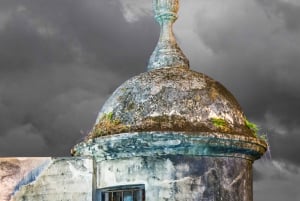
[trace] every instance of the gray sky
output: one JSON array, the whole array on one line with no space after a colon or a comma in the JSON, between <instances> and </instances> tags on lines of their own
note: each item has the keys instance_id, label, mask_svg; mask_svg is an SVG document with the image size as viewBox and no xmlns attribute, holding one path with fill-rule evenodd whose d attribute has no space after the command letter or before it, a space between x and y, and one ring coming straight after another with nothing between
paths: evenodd
<instances>
[{"instance_id":1,"label":"gray sky","mask_svg":"<svg viewBox=\"0 0 300 201\"><path fill-rule=\"evenodd\" d=\"M120 84L134 75L144 72L150 55L156 44L159 33L159 27L153 20L150 0L6 0L0 0L0 156L67 156L72 146L81 140L93 125L97 114L106 99ZM300 0L181 0L180 14L174 28L178 42L190 61L192 69L203 72L224 84L236 97L248 118L259 125L262 133L267 133L272 152L255 164L254 201L267 201L300 200L299 186L300 182L300 117Z\"/></svg>"}]
</instances>

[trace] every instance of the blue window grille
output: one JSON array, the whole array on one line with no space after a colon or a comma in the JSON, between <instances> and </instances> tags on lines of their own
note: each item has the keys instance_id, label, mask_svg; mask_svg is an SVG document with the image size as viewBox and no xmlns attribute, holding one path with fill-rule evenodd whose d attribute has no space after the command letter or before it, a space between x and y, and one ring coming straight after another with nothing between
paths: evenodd
<instances>
[{"instance_id":1,"label":"blue window grille","mask_svg":"<svg viewBox=\"0 0 300 201\"><path fill-rule=\"evenodd\" d=\"M117 186L99 189L97 189L96 194L96 200L99 201L145 201L145 187L142 183L142 185L131 185Z\"/></svg>"}]
</instances>

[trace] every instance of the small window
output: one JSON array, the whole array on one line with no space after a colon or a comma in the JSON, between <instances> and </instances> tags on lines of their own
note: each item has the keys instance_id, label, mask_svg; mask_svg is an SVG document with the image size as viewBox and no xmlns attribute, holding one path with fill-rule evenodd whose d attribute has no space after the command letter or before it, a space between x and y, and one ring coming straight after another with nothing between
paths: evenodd
<instances>
[{"instance_id":1,"label":"small window","mask_svg":"<svg viewBox=\"0 0 300 201\"><path fill-rule=\"evenodd\" d=\"M107 188L99 189L98 188L96 193L97 195L97 201L145 201L145 189L144 185L131 185L127 186L119 186Z\"/></svg>"}]
</instances>

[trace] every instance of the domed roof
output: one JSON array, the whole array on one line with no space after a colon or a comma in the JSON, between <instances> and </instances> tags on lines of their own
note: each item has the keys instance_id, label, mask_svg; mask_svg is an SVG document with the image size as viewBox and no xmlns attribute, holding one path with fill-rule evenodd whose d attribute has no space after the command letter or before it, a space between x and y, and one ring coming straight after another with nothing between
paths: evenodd
<instances>
[{"instance_id":1,"label":"domed roof","mask_svg":"<svg viewBox=\"0 0 300 201\"><path fill-rule=\"evenodd\" d=\"M205 75L188 69L188 68L177 67L175 68L160 68L143 73L130 79L120 86L105 103L98 116L94 128L88 138L93 138L105 135L109 135L121 133L149 131L180 131L194 134L204 132L210 132L229 133L235 135L251 136L255 137L250 128L246 125L246 119L238 103L232 94L220 83Z\"/></svg>"},{"instance_id":2,"label":"domed roof","mask_svg":"<svg viewBox=\"0 0 300 201\"><path fill-rule=\"evenodd\" d=\"M122 133L163 131L193 133L191 134L207 132L229 133L233 135L250 136L255 137L255 133L250 129L245 117L238 103L230 92L219 83L204 74L193 71L189 69L189 62L177 43L172 30L172 26L177 18L178 7L179 3L178 0L155 0L153 3L155 18L161 27L160 37L156 46L150 58L148 66L148 72L143 73L130 79L120 86L107 101L99 113L96 123L88 138L95 138L106 135L110 135Z\"/></svg>"},{"instance_id":3,"label":"domed roof","mask_svg":"<svg viewBox=\"0 0 300 201\"><path fill-rule=\"evenodd\" d=\"M267 149L267 143L256 135L257 126L247 121L238 103L232 94L222 85L208 76L189 69L189 62L177 44L172 31L172 25L177 18L178 6L178 0L154 0L153 5L155 16L161 27L161 31L159 41L150 58L148 65L148 71L130 79L119 87L106 102L98 115L95 125L86 140L76 145L70 152L75 156L94 156L97 161L142 156L165 155L176 155L237 157L254 160L260 157Z\"/></svg>"}]
</instances>

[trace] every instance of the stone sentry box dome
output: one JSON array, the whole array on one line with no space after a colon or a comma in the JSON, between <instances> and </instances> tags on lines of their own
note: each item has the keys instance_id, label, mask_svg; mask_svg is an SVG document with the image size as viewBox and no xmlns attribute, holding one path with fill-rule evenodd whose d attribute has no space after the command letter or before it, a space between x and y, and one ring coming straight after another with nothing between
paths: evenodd
<instances>
[{"instance_id":1,"label":"stone sentry box dome","mask_svg":"<svg viewBox=\"0 0 300 201\"><path fill-rule=\"evenodd\" d=\"M228 90L218 82L207 76L189 69L189 62L177 44L172 31L172 25L177 18L178 0L152 0L156 19L161 27L160 38L148 64L148 71L130 79L120 86L105 103L98 116L93 129L84 141L76 145L72 151L73 156L92 156L95 160L97 169L96 174L96 191L102 199L110 199L110 193L102 194L100 192L110 192L132 186L144 185L145 195L136 200L161 201L159 200L180 201L186 200L191 201L201 200L210 201L222 200L227 201L252 201L252 162L262 156L267 149L267 143L258 137L248 124L245 116L236 100Z\"/></svg>"}]
</instances>

